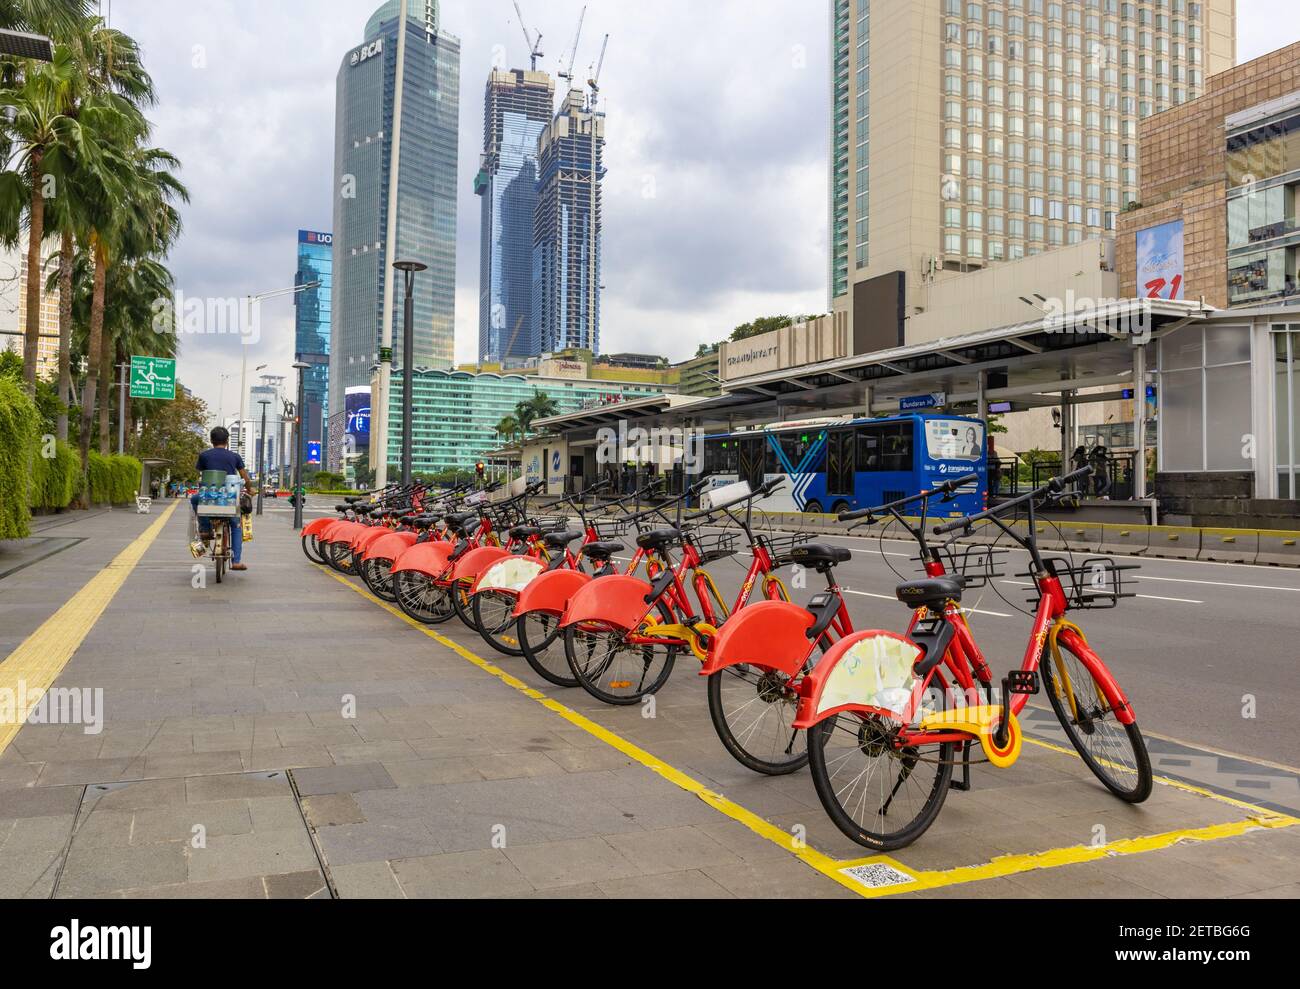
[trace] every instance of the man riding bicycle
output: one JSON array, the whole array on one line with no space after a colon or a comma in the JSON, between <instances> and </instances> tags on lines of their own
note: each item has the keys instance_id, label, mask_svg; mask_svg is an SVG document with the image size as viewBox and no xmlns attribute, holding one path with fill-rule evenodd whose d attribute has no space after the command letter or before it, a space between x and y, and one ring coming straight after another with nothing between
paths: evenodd
<instances>
[{"instance_id":1,"label":"man riding bicycle","mask_svg":"<svg viewBox=\"0 0 1300 989\"><path fill-rule=\"evenodd\" d=\"M237 474L242 477L246 493L241 499L241 512L248 501L252 488L252 482L241 456L228 448L230 434L226 428L218 426L211 430L210 437L212 448L204 451L199 455L196 466L201 477L204 470L219 471L226 475ZM242 527L236 519L230 526L232 571L245 571L248 567L241 562L242 550ZM211 519L199 516L200 536L206 544L213 536ZM190 500L196 513L201 495L195 493Z\"/></svg>"}]
</instances>

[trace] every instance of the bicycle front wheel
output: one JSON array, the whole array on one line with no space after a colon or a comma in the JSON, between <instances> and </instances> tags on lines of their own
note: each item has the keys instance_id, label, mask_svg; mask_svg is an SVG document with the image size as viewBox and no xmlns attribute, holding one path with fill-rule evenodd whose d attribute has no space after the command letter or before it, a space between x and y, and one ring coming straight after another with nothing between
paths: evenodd
<instances>
[{"instance_id":1,"label":"bicycle front wheel","mask_svg":"<svg viewBox=\"0 0 1300 989\"><path fill-rule=\"evenodd\" d=\"M819 800L837 828L856 843L881 852L905 847L921 836L936 819L949 790L955 746L949 742L931 746L898 748L894 744L896 725L878 717L848 711L821 722L808 731L809 768Z\"/></svg>"},{"instance_id":2,"label":"bicycle front wheel","mask_svg":"<svg viewBox=\"0 0 1300 989\"><path fill-rule=\"evenodd\" d=\"M416 571L401 571L394 577L394 587L398 605L411 618L423 624L434 625L446 622L455 614L447 589L436 584L432 578Z\"/></svg>"},{"instance_id":3,"label":"bicycle front wheel","mask_svg":"<svg viewBox=\"0 0 1300 989\"><path fill-rule=\"evenodd\" d=\"M472 596L472 612L476 627L483 639L497 651L509 656L523 656L523 650L520 645L517 626L518 620L513 613L518 599L516 595L497 590L482 590Z\"/></svg>"},{"instance_id":4,"label":"bicycle front wheel","mask_svg":"<svg viewBox=\"0 0 1300 989\"><path fill-rule=\"evenodd\" d=\"M1150 795L1153 785L1153 774L1145 742L1135 722L1126 725L1119 722L1081 654L1087 648L1058 637L1050 655L1045 655L1040 667L1049 703L1074 747L1093 774L1119 799L1132 803L1140 803ZM1101 662L1091 655L1090 662Z\"/></svg>"},{"instance_id":5,"label":"bicycle front wheel","mask_svg":"<svg viewBox=\"0 0 1300 989\"><path fill-rule=\"evenodd\" d=\"M374 594L381 599L390 603L396 603L396 596L393 577L391 571L393 560L389 559L372 557L363 561L360 567L360 573L365 583Z\"/></svg>"},{"instance_id":6,"label":"bicycle front wheel","mask_svg":"<svg viewBox=\"0 0 1300 989\"><path fill-rule=\"evenodd\" d=\"M559 624L561 618L557 615L535 611L525 613L518 619L517 632L524 657L535 672L549 682L562 687L576 687L580 683L572 674L565 651L565 642Z\"/></svg>"},{"instance_id":7,"label":"bicycle front wheel","mask_svg":"<svg viewBox=\"0 0 1300 989\"><path fill-rule=\"evenodd\" d=\"M666 682L672 671L680 646L668 643L630 643L626 641L628 630L595 622L568 626L564 631L565 652L572 674L588 693L607 704L622 706L635 704L643 697L657 692ZM670 623L673 615L661 602L659 606L663 623Z\"/></svg>"}]
</instances>

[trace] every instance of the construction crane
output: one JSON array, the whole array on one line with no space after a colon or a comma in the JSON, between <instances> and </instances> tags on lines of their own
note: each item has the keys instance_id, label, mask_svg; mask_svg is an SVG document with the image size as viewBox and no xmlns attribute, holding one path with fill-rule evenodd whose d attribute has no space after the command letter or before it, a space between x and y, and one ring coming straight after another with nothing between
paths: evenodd
<instances>
[{"instance_id":1,"label":"construction crane","mask_svg":"<svg viewBox=\"0 0 1300 989\"><path fill-rule=\"evenodd\" d=\"M604 37L600 54L593 73L586 82L591 90L591 107L595 107L599 98L599 88L598 81L603 67L603 63L609 38L608 32Z\"/></svg>"},{"instance_id":2,"label":"construction crane","mask_svg":"<svg viewBox=\"0 0 1300 989\"><path fill-rule=\"evenodd\" d=\"M538 60L544 56L541 47L542 33L538 32L534 39L531 35L525 24L518 0L514 1L514 6L530 52L531 70L536 72Z\"/></svg>"},{"instance_id":3,"label":"construction crane","mask_svg":"<svg viewBox=\"0 0 1300 989\"><path fill-rule=\"evenodd\" d=\"M581 12L575 37L569 53L569 59L566 70L557 74L560 78L565 79L572 87L573 75L573 67L579 43L587 7L584 5Z\"/></svg>"}]
</instances>

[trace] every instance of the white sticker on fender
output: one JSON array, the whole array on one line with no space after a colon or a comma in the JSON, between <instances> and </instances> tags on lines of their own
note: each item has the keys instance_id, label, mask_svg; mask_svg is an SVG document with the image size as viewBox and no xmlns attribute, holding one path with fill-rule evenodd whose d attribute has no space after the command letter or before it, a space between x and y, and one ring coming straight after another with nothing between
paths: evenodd
<instances>
[{"instance_id":1,"label":"white sticker on fender","mask_svg":"<svg viewBox=\"0 0 1300 989\"><path fill-rule=\"evenodd\" d=\"M484 574L477 585L477 590L499 589L518 593L543 570L543 566L539 561L524 557L511 557L499 561L491 566Z\"/></svg>"},{"instance_id":2,"label":"white sticker on fender","mask_svg":"<svg viewBox=\"0 0 1300 989\"><path fill-rule=\"evenodd\" d=\"M915 644L891 636L875 635L858 641L850 647L831 671L822 690L817 711L821 713L848 704L867 705L901 713L906 709L914 682L913 665L922 652Z\"/></svg>"}]
</instances>

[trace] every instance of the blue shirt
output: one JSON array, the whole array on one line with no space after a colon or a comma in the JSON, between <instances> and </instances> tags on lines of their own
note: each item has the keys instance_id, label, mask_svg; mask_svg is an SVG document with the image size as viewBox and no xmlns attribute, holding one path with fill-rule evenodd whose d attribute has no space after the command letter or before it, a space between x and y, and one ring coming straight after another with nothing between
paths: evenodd
<instances>
[{"instance_id":1,"label":"blue shirt","mask_svg":"<svg viewBox=\"0 0 1300 989\"><path fill-rule=\"evenodd\" d=\"M241 456L228 448L213 448L203 451L199 456L197 462L197 468L199 472L206 470L221 470L225 475L238 474L245 466Z\"/></svg>"}]
</instances>

